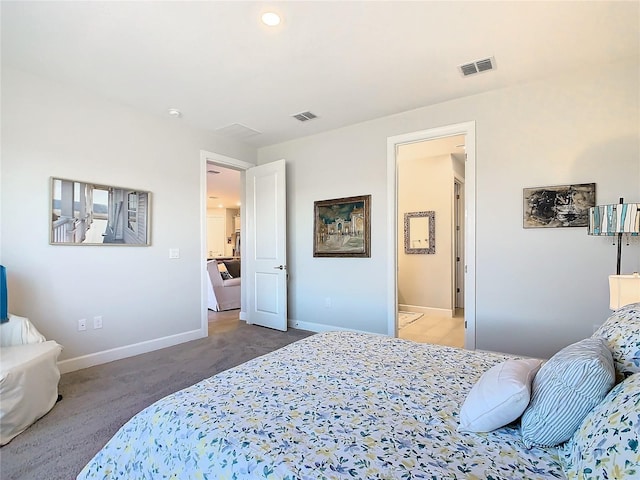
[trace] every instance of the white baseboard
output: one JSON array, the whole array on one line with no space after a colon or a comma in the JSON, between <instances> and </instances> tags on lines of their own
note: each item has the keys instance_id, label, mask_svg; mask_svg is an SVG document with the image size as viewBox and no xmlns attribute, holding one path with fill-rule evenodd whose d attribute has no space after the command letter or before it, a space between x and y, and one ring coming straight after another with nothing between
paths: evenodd
<instances>
[{"instance_id":1,"label":"white baseboard","mask_svg":"<svg viewBox=\"0 0 640 480\"><path fill-rule=\"evenodd\" d=\"M186 342L206 337L207 333L199 329L164 337L115 348L60 361L57 363L61 373L66 373L93 366L153 351Z\"/></svg>"},{"instance_id":2,"label":"white baseboard","mask_svg":"<svg viewBox=\"0 0 640 480\"><path fill-rule=\"evenodd\" d=\"M246 322L248 316L247 315L244 311L241 310L239 313L239 319L244 321Z\"/></svg>"},{"instance_id":3,"label":"white baseboard","mask_svg":"<svg viewBox=\"0 0 640 480\"><path fill-rule=\"evenodd\" d=\"M364 333L374 333L367 331L352 329L329 325L324 324L320 324L309 322L305 322L292 319L288 319L288 327L318 333L332 331L346 331Z\"/></svg>"},{"instance_id":4,"label":"white baseboard","mask_svg":"<svg viewBox=\"0 0 640 480\"><path fill-rule=\"evenodd\" d=\"M399 311L422 313L426 316L445 316L453 318L454 316L454 310L448 309L435 308L418 306L410 305L399 304L398 307Z\"/></svg>"}]
</instances>

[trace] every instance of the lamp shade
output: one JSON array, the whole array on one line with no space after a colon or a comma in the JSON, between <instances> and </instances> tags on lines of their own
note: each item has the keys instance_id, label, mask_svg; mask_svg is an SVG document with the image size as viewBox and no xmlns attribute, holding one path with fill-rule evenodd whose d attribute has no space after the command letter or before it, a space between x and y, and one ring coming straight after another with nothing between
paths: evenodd
<instances>
[{"instance_id":1,"label":"lamp shade","mask_svg":"<svg viewBox=\"0 0 640 480\"><path fill-rule=\"evenodd\" d=\"M637 272L631 275L609 275L610 297L610 309L615 310L632 303L640 302L640 276Z\"/></svg>"},{"instance_id":2,"label":"lamp shade","mask_svg":"<svg viewBox=\"0 0 640 480\"><path fill-rule=\"evenodd\" d=\"M629 236L638 236L640 233L640 203L625 203L621 197L618 204L602 205L589 208L589 217L588 234L593 235L618 236L616 274L620 276L621 259L622 239L623 235L627 236L627 241Z\"/></svg>"},{"instance_id":3,"label":"lamp shade","mask_svg":"<svg viewBox=\"0 0 640 480\"><path fill-rule=\"evenodd\" d=\"M618 203L620 204L601 205L589 208L589 218L588 235L608 235L627 234L636 236L640 234L640 203Z\"/></svg>"}]
</instances>

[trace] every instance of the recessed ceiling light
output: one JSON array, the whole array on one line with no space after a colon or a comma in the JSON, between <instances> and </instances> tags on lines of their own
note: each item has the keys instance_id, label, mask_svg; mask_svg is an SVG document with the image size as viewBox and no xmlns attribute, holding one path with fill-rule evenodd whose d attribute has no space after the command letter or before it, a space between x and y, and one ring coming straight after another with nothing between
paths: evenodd
<instances>
[{"instance_id":1,"label":"recessed ceiling light","mask_svg":"<svg viewBox=\"0 0 640 480\"><path fill-rule=\"evenodd\" d=\"M180 118L182 115L181 111L178 111L180 110L174 108L170 108L169 110L168 108L168 114L173 117L176 118Z\"/></svg>"},{"instance_id":2,"label":"recessed ceiling light","mask_svg":"<svg viewBox=\"0 0 640 480\"><path fill-rule=\"evenodd\" d=\"M268 26L276 26L280 24L281 20L280 16L277 13L273 12L266 12L264 13L263 13L261 18L263 23Z\"/></svg>"},{"instance_id":3,"label":"recessed ceiling light","mask_svg":"<svg viewBox=\"0 0 640 480\"><path fill-rule=\"evenodd\" d=\"M219 203L218 208L223 208L224 207L221 203L220 205Z\"/></svg>"}]
</instances>

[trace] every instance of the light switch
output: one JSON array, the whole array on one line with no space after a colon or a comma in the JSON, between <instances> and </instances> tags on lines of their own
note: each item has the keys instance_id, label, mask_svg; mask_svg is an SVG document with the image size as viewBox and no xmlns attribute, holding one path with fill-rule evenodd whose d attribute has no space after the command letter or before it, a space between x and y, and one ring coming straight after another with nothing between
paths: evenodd
<instances>
[{"instance_id":1,"label":"light switch","mask_svg":"<svg viewBox=\"0 0 640 480\"><path fill-rule=\"evenodd\" d=\"M176 259L180 258L180 253L179 248L170 248L169 251L169 258L172 259Z\"/></svg>"}]
</instances>

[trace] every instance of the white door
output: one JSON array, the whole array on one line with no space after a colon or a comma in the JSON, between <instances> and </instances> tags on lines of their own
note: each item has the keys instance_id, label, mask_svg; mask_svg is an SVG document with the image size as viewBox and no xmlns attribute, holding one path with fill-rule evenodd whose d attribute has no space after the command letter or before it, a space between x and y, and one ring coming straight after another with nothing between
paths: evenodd
<instances>
[{"instance_id":1,"label":"white door","mask_svg":"<svg viewBox=\"0 0 640 480\"><path fill-rule=\"evenodd\" d=\"M247 260L247 323L259 325L284 331L287 331L287 287L286 252L286 201L285 160L279 160L274 162L250 168L246 172L246 203L247 233L242 255Z\"/></svg>"}]
</instances>

